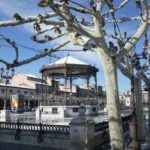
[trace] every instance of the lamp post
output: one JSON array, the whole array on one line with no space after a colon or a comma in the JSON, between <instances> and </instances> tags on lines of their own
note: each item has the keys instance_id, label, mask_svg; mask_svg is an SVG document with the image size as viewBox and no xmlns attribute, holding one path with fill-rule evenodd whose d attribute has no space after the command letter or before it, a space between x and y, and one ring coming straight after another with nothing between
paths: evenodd
<instances>
[{"instance_id":1,"label":"lamp post","mask_svg":"<svg viewBox=\"0 0 150 150\"><path fill-rule=\"evenodd\" d=\"M14 75L15 71L14 69L9 70L7 69L1 68L0 71L0 75L1 79L5 81L6 91L5 89L6 93L4 100L4 105L3 109L6 110L7 108L7 98L8 97L7 93L8 95L7 90L7 85L9 84L10 78L11 80Z\"/></svg>"}]
</instances>

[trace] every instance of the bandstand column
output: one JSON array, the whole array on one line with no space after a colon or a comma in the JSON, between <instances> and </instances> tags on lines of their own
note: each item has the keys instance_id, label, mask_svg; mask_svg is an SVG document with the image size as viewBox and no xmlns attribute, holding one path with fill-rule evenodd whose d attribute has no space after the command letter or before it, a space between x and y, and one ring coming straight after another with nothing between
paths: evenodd
<instances>
[{"instance_id":1,"label":"bandstand column","mask_svg":"<svg viewBox=\"0 0 150 150\"><path fill-rule=\"evenodd\" d=\"M40 104L40 93L39 95L40 91L36 88L36 93L37 105L38 107Z\"/></svg>"},{"instance_id":2,"label":"bandstand column","mask_svg":"<svg viewBox=\"0 0 150 150\"><path fill-rule=\"evenodd\" d=\"M86 81L87 79L87 90L88 90L87 94L88 100L90 95L89 86L90 80L90 76L87 76Z\"/></svg>"},{"instance_id":3,"label":"bandstand column","mask_svg":"<svg viewBox=\"0 0 150 150\"><path fill-rule=\"evenodd\" d=\"M28 108L30 108L30 100L28 100Z\"/></svg>"},{"instance_id":4,"label":"bandstand column","mask_svg":"<svg viewBox=\"0 0 150 150\"><path fill-rule=\"evenodd\" d=\"M42 98L40 104L40 106L43 105L44 101L44 76L42 72Z\"/></svg>"},{"instance_id":5,"label":"bandstand column","mask_svg":"<svg viewBox=\"0 0 150 150\"><path fill-rule=\"evenodd\" d=\"M95 73L94 77L95 81L95 92L97 96L97 75Z\"/></svg>"},{"instance_id":6,"label":"bandstand column","mask_svg":"<svg viewBox=\"0 0 150 150\"><path fill-rule=\"evenodd\" d=\"M44 104L47 105L48 103L48 98L47 100L48 95L47 97L48 92L48 88L47 84L48 83L44 84L44 81L47 81L47 76L48 78L47 73L43 76L43 80L44 94Z\"/></svg>"},{"instance_id":7,"label":"bandstand column","mask_svg":"<svg viewBox=\"0 0 150 150\"><path fill-rule=\"evenodd\" d=\"M45 85L45 104L48 105L48 85Z\"/></svg>"},{"instance_id":8,"label":"bandstand column","mask_svg":"<svg viewBox=\"0 0 150 150\"><path fill-rule=\"evenodd\" d=\"M97 104L99 105L98 101L98 97L97 93L98 95L97 82L97 75L95 73L94 77L95 81L95 96Z\"/></svg>"},{"instance_id":9,"label":"bandstand column","mask_svg":"<svg viewBox=\"0 0 150 150\"><path fill-rule=\"evenodd\" d=\"M72 77L70 77L70 100L72 96Z\"/></svg>"},{"instance_id":10,"label":"bandstand column","mask_svg":"<svg viewBox=\"0 0 150 150\"><path fill-rule=\"evenodd\" d=\"M55 79L53 75L52 74L51 79L52 91L53 100L56 100L56 96L54 95L56 95L55 90L56 92L56 87L54 81ZM52 99L50 100L51 101L52 101ZM51 102L49 103L51 104Z\"/></svg>"},{"instance_id":11,"label":"bandstand column","mask_svg":"<svg viewBox=\"0 0 150 150\"><path fill-rule=\"evenodd\" d=\"M8 88L6 83L5 93L4 104L4 108L2 109L6 110L7 108L7 88Z\"/></svg>"},{"instance_id":12,"label":"bandstand column","mask_svg":"<svg viewBox=\"0 0 150 150\"><path fill-rule=\"evenodd\" d=\"M65 75L64 80L65 93L65 106L67 102L67 75Z\"/></svg>"}]
</instances>

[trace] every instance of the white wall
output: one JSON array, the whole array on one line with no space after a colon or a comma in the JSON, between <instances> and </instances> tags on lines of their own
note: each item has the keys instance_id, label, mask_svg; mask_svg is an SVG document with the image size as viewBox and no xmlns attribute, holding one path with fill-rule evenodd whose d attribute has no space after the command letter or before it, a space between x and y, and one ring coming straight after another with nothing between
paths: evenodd
<instances>
[{"instance_id":1,"label":"white wall","mask_svg":"<svg viewBox=\"0 0 150 150\"><path fill-rule=\"evenodd\" d=\"M40 106L41 114L41 121L57 120L61 120L67 117L75 117L79 115L79 112L73 112L73 108L78 108L78 110L80 106L76 105L74 106ZM93 115L97 113L98 112L98 108L97 105L87 105L86 108L86 115ZM36 112L36 121L39 122L40 118L40 116L39 107ZM52 111L53 108L57 108L58 112L57 114L53 114ZM93 111L94 106L96 108L96 112Z\"/></svg>"},{"instance_id":2,"label":"white wall","mask_svg":"<svg viewBox=\"0 0 150 150\"><path fill-rule=\"evenodd\" d=\"M64 117L64 112L65 106L40 106L41 114L41 121L56 120L65 118ZM39 114L40 116L39 107L36 111L36 122L37 120L37 123L40 118ZM52 111L53 108L57 108L58 112L57 114L53 114Z\"/></svg>"}]
</instances>

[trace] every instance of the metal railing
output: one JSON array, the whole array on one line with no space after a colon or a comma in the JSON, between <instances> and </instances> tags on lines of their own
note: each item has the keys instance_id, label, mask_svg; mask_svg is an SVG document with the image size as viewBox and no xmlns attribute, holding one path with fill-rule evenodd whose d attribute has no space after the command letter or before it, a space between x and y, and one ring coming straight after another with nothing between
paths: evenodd
<instances>
[{"instance_id":1,"label":"metal railing","mask_svg":"<svg viewBox=\"0 0 150 150\"><path fill-rule=\"evenodd\" d=\"M66 100L65 98L62 94L62 96L51 95L50 97L47 97L47 105L81 105L79 104L84 103L86 105L97 105L98 103L98 102L97 98L92 97L86 98L88 97L77 97L73 96L69 97L69 95Z\"/></svg>"},{"instance_id":2,"label":"metal railing","mask_svg":"<svg viewBox=\"0 0 150 150\"><path fill-rule=\"evenodd\" d=\"M16 130L18 130L18 129L22 131L41 131L41 130L45 132L59 134L70 134L70 127L68 126L58 125L54 125L38 124L34 124L24 123L16 122L18 123L10 122L0 122L0 129Z\"/></svg>"},{"instance_id":3,"label":"metal railing","mask_svg":"<svg viewBox=\"0 0 150 150\"><path fill-rule=\"evenodd\" d=\"M102 122L95 125L95 132L103 131L104 130L108 129L108 122Z\"/></svg>"},{"instance_id":4,"label":"metal railing","mask_svg":"<svg viewBox=\"0 0 150 150\"><path fill-rule=\"evenodd\" d=\"M108 122L106 121L107 122L103 122L95 124L95 132L103 131L108 129ZM129 128L129 123L128 125L129 118L132 116L130 115L122 117L123 127L124 132L128 130Z\"/></svg>"}]
</instances>

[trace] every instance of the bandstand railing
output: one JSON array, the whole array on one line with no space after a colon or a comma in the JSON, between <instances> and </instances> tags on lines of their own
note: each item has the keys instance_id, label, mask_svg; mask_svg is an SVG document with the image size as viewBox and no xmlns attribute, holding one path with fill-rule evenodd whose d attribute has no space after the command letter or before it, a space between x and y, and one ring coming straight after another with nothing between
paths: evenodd
<instances>
[{"instance_id":1,"label":"bandstand railing","mask_svg":"<svg viewBox=\"0 0 150 150\"><path fill-rule=\"evenodd\" d=\"M48 97L47 98L47 105L80 105L82 103L86 105L97 105L98 103L98 102L97 98L92 97L86 98L88 97L77 97L73 96L69 97L69 95L66 100L65 97L63 95L59 96L55 96L57 95L53 96L52 95Z\"/></svg>"}]
</instances>

